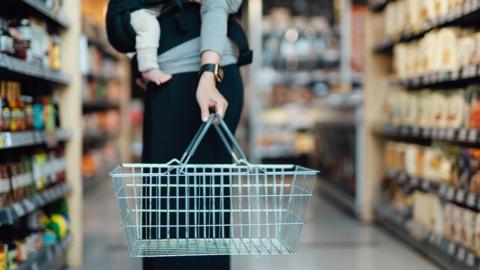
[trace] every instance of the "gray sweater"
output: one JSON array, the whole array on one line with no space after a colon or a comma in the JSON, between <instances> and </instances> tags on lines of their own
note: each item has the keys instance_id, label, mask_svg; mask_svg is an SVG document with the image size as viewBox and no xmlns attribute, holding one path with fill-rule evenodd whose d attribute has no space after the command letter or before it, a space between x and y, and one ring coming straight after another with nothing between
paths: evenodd
<instances>
[{"instance_id":1,"label":"gray sweater","mask_svg":"<svg viewBox=\"0 0 480 270\"><path fill-rule=\"evenodd\" d=\"M201 30L201 36L184 43L169 50L161 54L158 58L160 69L168 73L173 74L188 72L197 72L200 68L200 53L207 50L215 51L222 55L221 65L235 64L237 61L238 50L235 45L227 36L227 22L229 14L235 13L240 6L243 0L203 0L201 10L202 23Z\"/></svg>"}]
</instances>

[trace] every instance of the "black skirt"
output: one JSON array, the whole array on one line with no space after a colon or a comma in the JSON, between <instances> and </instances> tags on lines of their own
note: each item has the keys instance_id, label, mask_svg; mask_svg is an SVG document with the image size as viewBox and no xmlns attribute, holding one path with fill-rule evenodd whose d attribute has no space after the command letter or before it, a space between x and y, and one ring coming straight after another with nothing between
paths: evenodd
<instances>
[{"instance_id":1,"label":"black skirt","mask_svg":"<svg viewBox=\"0 0 480 270\"><path fill-rule=\"evenodd\" d=\"M142 162L147 163L165 163L174 158L180 158L201 124L200 110L196 100L196 91L199 79L197 72L174 74L172 80L165 84L160 86L149 84L145 97L144 125L143 136L143 151ZM230 269L230 256L198 256L191 257L145 258L143 262L143 270L159 269L166 270L189 270L193 269L200 270L223 270ZM239 122L244 100L242 79L237 65L229 65L224 67L224 79L222 83L218 84L218 88L222 95L228 100L229 106L224 119L231 131L235 132ZM211 129L204 138L191 162L199 164L209 164L228 163L232 162L230 155L213 129Z\"/></svg>"}]
</instances>

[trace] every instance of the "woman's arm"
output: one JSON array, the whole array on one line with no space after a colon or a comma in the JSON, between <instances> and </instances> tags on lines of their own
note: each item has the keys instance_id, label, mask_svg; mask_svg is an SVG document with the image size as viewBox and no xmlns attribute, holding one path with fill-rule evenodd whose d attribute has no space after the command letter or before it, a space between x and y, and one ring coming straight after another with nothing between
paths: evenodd
<instances>
[{"instance_id":1,"label":"woman's arm","mask_svg":"<svg viewBox=\"0 0 480 270\"><path fill-rule=\"evenodd\" d=\"M220 64L227 34L228 14L236 12L243 0L203 0L201 11L202 20L201 33L201 64ZM209 108L213 107L217 113L224 117L228 104L225 98L221 95L216 86L215 75L211 72L205 72L201 75L197 91L196 97L201 110L201 117L203 121L207 121L209 114Z\"/></svg>"}]
</instances>

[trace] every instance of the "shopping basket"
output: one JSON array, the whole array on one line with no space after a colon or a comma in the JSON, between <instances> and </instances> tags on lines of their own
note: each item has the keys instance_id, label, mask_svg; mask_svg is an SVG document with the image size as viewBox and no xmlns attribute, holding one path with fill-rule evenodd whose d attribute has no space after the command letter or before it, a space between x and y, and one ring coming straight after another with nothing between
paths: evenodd
<instances>
[{"instance_id":1,"label":"shopping basket","mask_svg":"<svg viewBox=\"0 0 480 270\"><path fill-rule=\"evenodd\" d=\"M114 169L111 173L116 198L129 252L132 257L159 257L178 256L288 254L296 253L301 230L304 223L305 209L312 193L317 171L299 166L291 165L259 165L249 163L239 145L220 116L214 114L202 125L180 160L175 159L165 164L123 164ZM201 141L212 125L232 156L234 163L209 165L189 163ZM219 125L212 124L216 118Z\"/></svg>"}]
</instances>

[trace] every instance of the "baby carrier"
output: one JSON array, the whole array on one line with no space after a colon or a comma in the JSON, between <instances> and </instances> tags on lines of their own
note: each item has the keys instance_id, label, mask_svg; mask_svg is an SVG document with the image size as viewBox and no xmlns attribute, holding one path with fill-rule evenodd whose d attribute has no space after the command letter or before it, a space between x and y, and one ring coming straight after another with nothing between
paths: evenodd
<instances>
[{"instance_id":1,"label":"baby carrier","mask_svg":"<svg viewBox=\"0 0 480 270\"><path fill-rule=\"evenodd\" d=\"M130 21L130 13L138 9L147 8L152 5L165 4L170 4L173 6L164 13L158 17L159 22L162 30L162 35L158 53L160 54L185 42L200 36L201 26L200 5L182 0L110 0L106 17L107 33L109 41L116 50L122 53L135 52L135 32L131 26ZM252 61L253 54L249 46L246 34L234 15L230 15L228 22L228 31L227 35L237 46L239 51L238 66L249 65Z\"/></svg>"}]
</instances>

